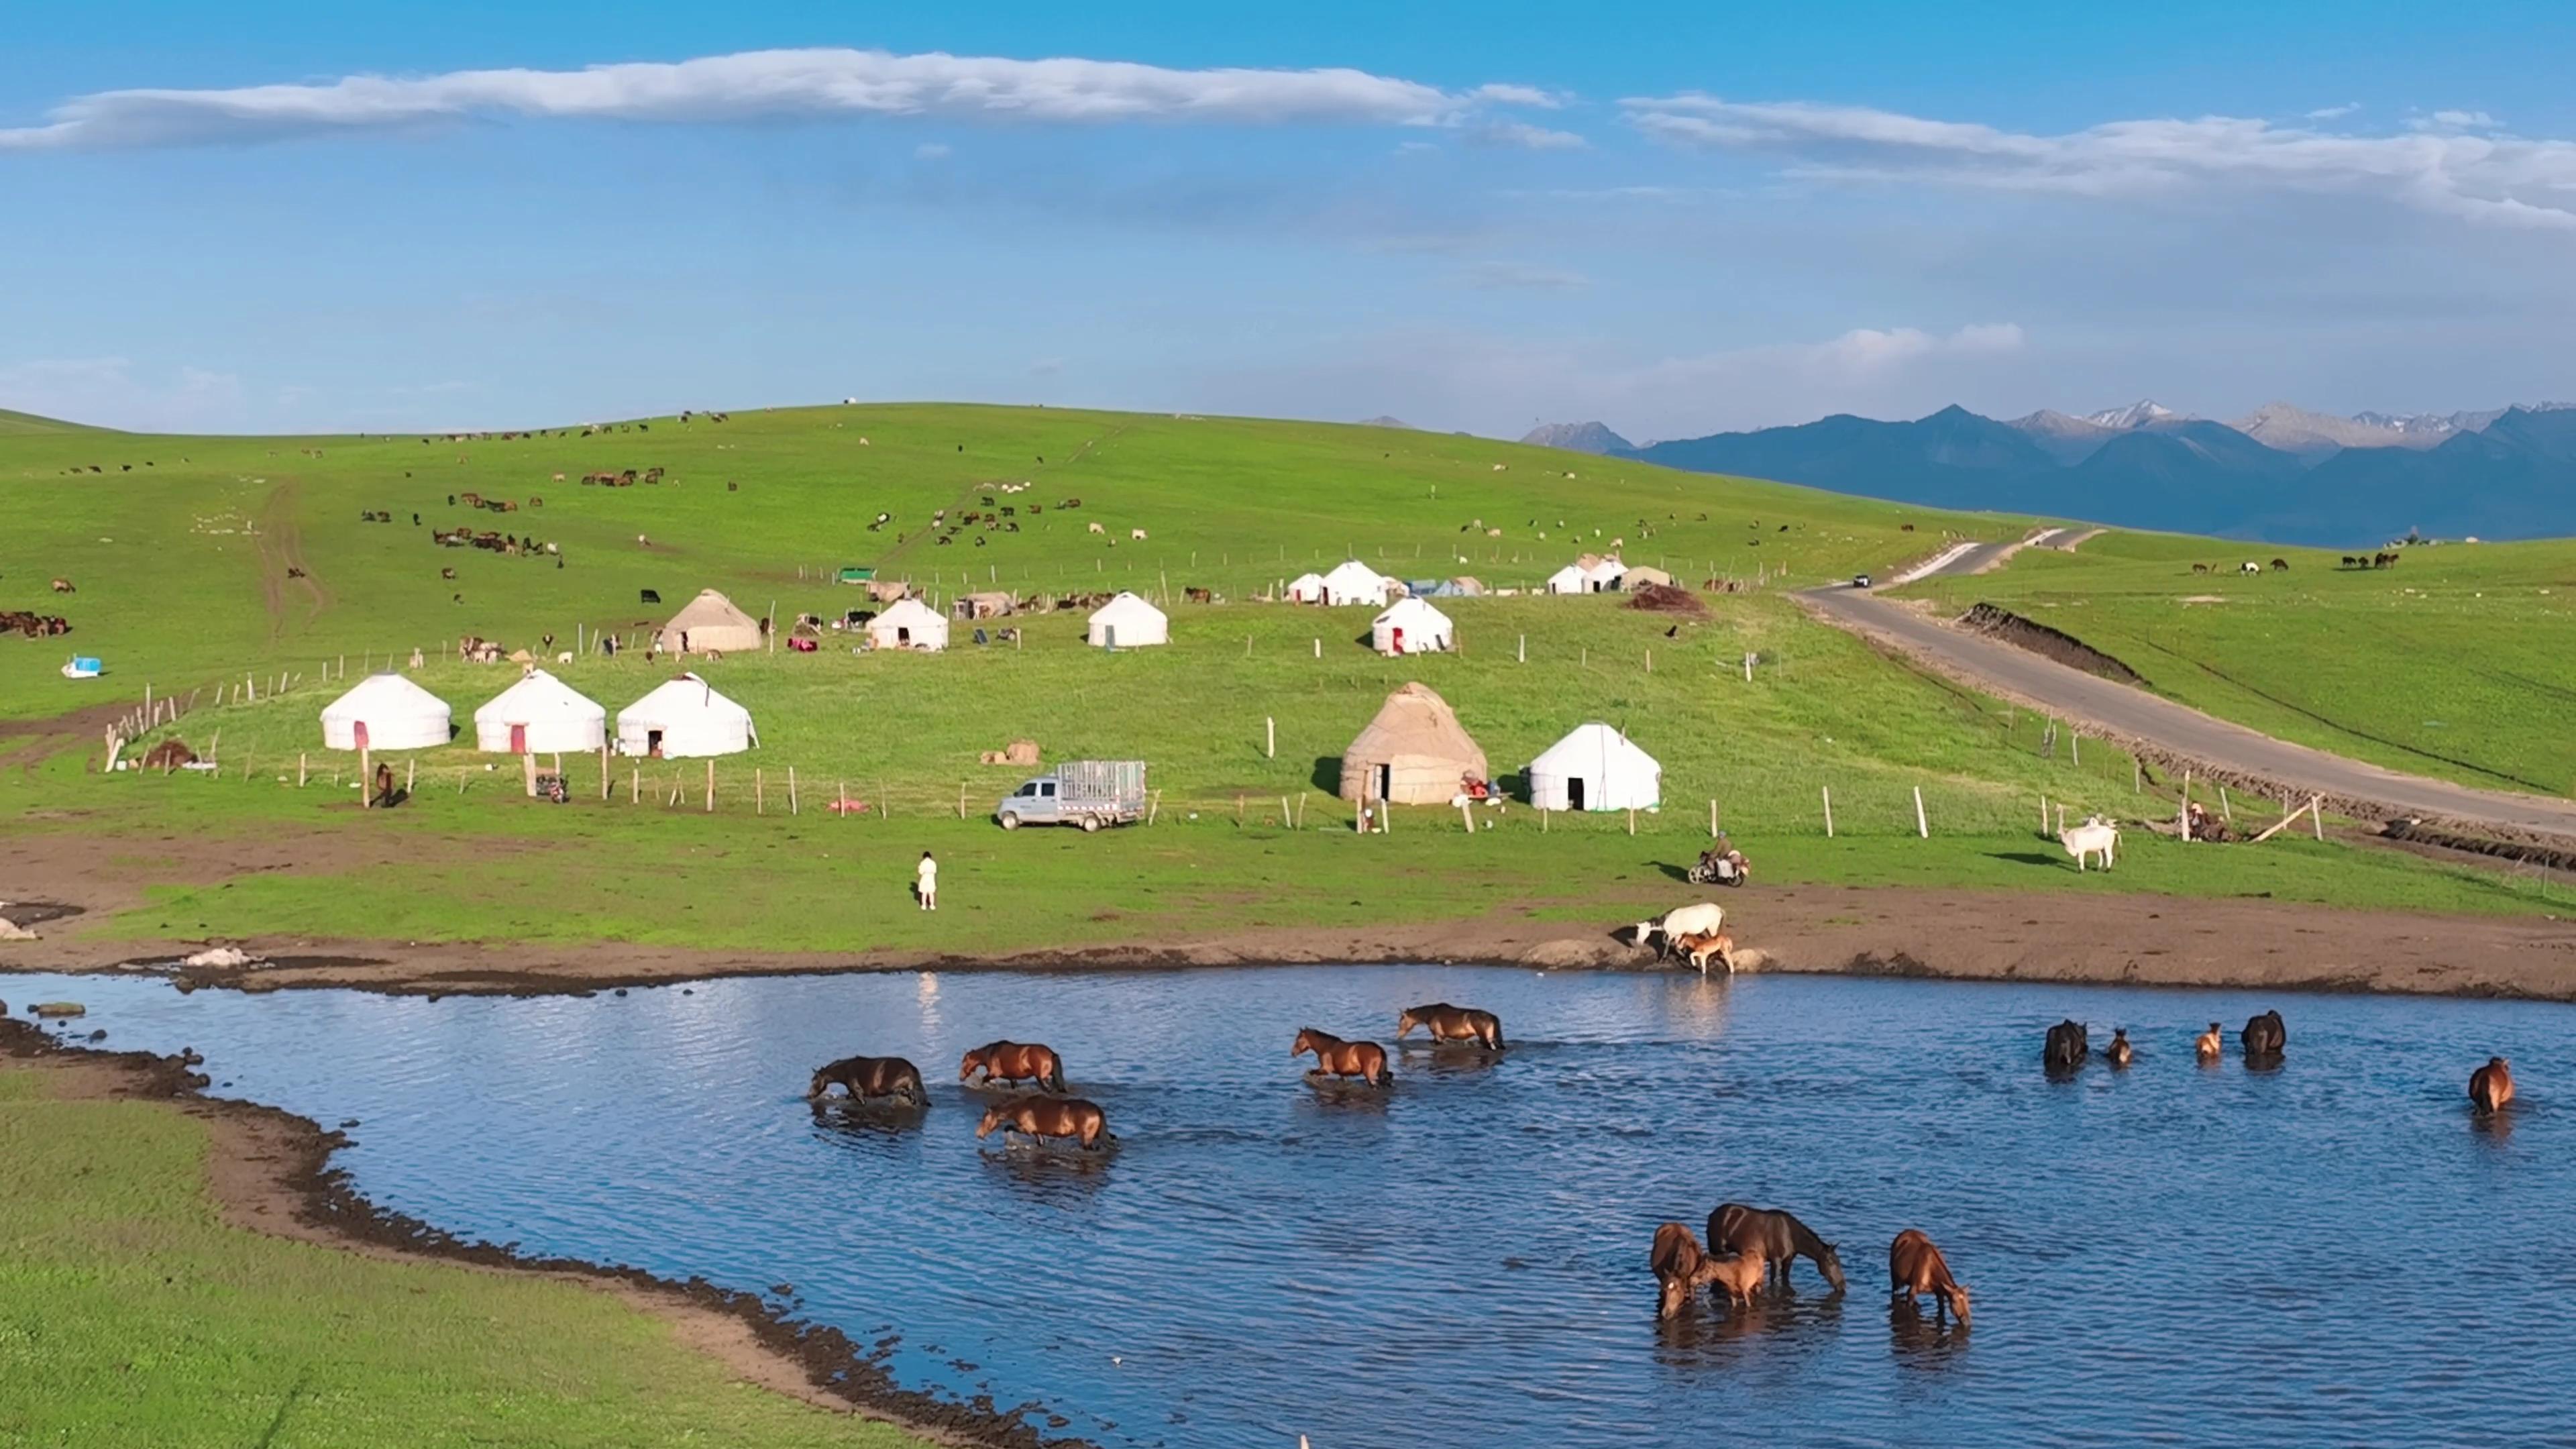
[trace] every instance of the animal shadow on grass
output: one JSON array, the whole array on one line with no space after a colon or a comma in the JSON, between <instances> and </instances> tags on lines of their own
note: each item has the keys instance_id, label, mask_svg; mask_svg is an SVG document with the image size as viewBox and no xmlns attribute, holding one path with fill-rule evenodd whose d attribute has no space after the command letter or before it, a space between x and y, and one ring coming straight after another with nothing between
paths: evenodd
<instances>
[{"instance_id":1,"label":"animal shadow on grass","mask_svg":"<svg viewBox=\"0 0 2576 1449\"><path fill-rule=\"evenodd\" d=\"M1338 795L1341 783L1341 759L1337 756L1316 758L1310 777L1311 782L1315 788L1330 795Z\"/></svg>"},{"instance_id":2,"label":"animal shadow on grass","mask_svg":"<svg viewBox=\"0 0 2576 1449\"><path fill-rule=\"evenodd\" d=\"M2069 863L2064 855L2052 856L2036 852L2022 851L1987 852L1989 858L2009 863L2048 867L2064 867Z\"/></svg>"}]
</instances>

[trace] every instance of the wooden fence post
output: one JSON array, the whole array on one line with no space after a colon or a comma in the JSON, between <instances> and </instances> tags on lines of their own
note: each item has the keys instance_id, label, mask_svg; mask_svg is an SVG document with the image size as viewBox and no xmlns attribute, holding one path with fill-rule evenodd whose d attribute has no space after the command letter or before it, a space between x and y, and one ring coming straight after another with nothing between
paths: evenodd
<instances>
[{"instance_id":1,"label":"wooden fence post","mask_svg":"<svg viewBox=\"0 0 2576 1449\"><path fill-rule=\"evenodd\" d=\"M304 787L307 779L308 757L304 752L299 752L298 759L297 785L299 789Z\"/></svg>"},{"instance_id":2,"label":"wooden fence post","mask_svg":"<svg viewBox=\"0 0 2576 1449\"><path fill-rule=\"evenodd\" d=\"M1266 735L1266 757L1275 759L1275 717L1265 717Z\"/></svg>"},{"instance_id":3,"label":"wooden fence post","mask_svg":"<svg viewBox=\"0 0 2576 1449\"><path fill-rule=\"evenodd\" d=\"M1912 788L1918 823L1918 834L1920 838L1928 839L1928 823L1920 787L1916 786Z\"/></svg>"},{"instance_id":4,"label":"wooden fence post","mask_svg":"<svg viewBox=\"0 0 2576 1449\"><path fill-rule=\"evenodd\" d=\"M762 769L755 767L755 815L765 815L765 784Z\"/></svg>"},{"instance_id":5,"label":"wooden fence post","mask_svg":"<svg viewBox=\"0 0 2576 1449\"><path fill-rule=\"evenodd\" d=\"M1830 800L1830 786L1822 786L1821 790L1823 805L1824 822L1828 838L1832 838L1835 834Z\"/></svg>"},{"instance_id":6,"label":"wooden fence post","mask_svg":"<svg viewBox=\"0 0 2576 1449\"><path fill-rule=\"evenodd\" d=\"M1712 797L1709 803L1709 826L1712 839L1717 838L1719 834L1718 821L1717 801Z\"/></svg>"},{"instance_id":7,"label":"wooden fence post","mask_svg":"<svg viewBox=\"0 0 2576 1449\"><path fill-rule=\"evenodd\" d=\"M715 780L716 766L714 757L707 759L705 810L711 814L716 808L716 784Z\"/></svg>"},{"instance_id":8,"label":"wooden fence post","mask_svg":"<svg viewBox=\"0 0 2576 1449\"><path fill-rule=\"evenodd\" d=\"M799 807L796 775L795 768L791 765L789 769L788 784L790 811L792 817L798 814Z\"/></svg>"},{"instance_id":9,"label":"wooden fence post","mask_svg":"<svg viewBox=\"0 0 2576 1449\"><path fill-rule=\"evenodd\" d=\"M361 799L362 809L371 808L370 792L371 778L370 760L371 750L363 748L359 751L361 759Z\"/></svg>"},{"instance_id":10,"label":"wooden fence post","mask_svg":"<svg viewBox=\"0 0 2576 1449\"><path fill-rule=\"evenodd\" d=\"M529 798L535 798L537 794L536 773L536 764L532 753L524 753L520 756L523 766L523 787L525 795Z\"/></svg>"}]
</instances>

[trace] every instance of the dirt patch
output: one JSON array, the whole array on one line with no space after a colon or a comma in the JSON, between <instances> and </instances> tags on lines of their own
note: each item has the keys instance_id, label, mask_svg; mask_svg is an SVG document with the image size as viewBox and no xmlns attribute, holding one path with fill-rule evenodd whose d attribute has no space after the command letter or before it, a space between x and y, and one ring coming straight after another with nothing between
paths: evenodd
<instances>
[{"instance_id":1,"label":"dirt patch","mask_svg":"<svg viewBox=\"0 0 2576 1449\"><path fill-rule=\"evenodd\" d=\"M2095 527L2063 535L2049 542L2046 546L2053 550L2071 553L2079 549L2081 545L2107 532L2106 528Z\"/></svg>"},{"instance_id":2,"label":"dirt patch","mask_svg":"<svg viewBox=\"0 0 2576 1449\"><path fill-rule=\"evenodd\" d=\"M277 484L263 502L257 524L256 546L262 569L261 584L263 600L269 620L269 639L273 644L283 636L289 626L290 594L302 596L303 616L295 624L310 624L330 603L330 595L311 575L303 554L297 512L300 490L292 481Z\"/></svg>"},{"instance_id":3,"label":"dirt patch","mask_svg":"<svg viewBox=\"0 0 2576 1449\"><path fill-rule=\"evenodd\" d=\"M1686 590L1668 585L1648 584L1633 592L1626 607L1633 610L1668 613L1691 618L1705 618L1708 612L1706 605L1694 594Z\"/></svg>"},{"instance_id":4,"label":"dirt patch","mask_svg":"<svg viewBox=\"0 0 2576 1449\"><path fill-rule=\"evenodd\" d=\"M604 1291L671 1324L681 1344L712 1356L744 1381L835 1411L866 1413L938 1444L996 1449L1091 1449L1087 1441L1046 1437L1024 1419L1029 1409L998 1412L903 1389L885 1371L876 1353L831 1327L797 1322L778 1304L695 1279L680 1284L631 1269L611 1269L570 1260L525 1258L489 1243L468 1242L365 1201L327 1161L348 1139L309 1120L265 1106L211 1099L201 1094L208 1081L178 1057L69 1049L28 1024L0 1020L0 1056L46 1071L50 1096L77 1100L134 1099L161 1101L199 1118L209 1129L208 1187L230 1226L392 1261L431 1261L489 1272L534 1274Z\"/></svg>"},{"instance_id":5,"label":"dirt patch","mask_svg":"<svg viewBox=\"0 0 2576 1449\"><path fill-rule=\"evenodd\" d=\"M1978 602L1955 622L1963 629L1997 639L2073 668L2131 686L2144 687L2144 680L2126 664L2065 633L1986 602Z\"/></svg>"}]
</instances>

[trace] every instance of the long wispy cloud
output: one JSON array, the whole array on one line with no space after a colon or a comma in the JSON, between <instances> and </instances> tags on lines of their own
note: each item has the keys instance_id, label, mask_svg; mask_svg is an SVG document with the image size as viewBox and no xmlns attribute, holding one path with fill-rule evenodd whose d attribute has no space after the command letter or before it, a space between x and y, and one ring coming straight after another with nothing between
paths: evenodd
<instances>
[{"instance_id":1,"label":"long wispy cloud","mask_svg":"<svg viewBox=\"0 0 2576 1449\"><path fill-rule=\"evenodd\" d=\"M2114 121L2071 133L2042 135L1861 107L1792 102L1744 102L1688 93L1621 101L1626 120L1648 136L1681 147L1781 156L1792 177L1843 182L1920 182L2090 196L2135 196L2225 185L2372 196L2434 213L2487 223L2576 230L2576 142L2526 138L2500 132L2483 112L2438 111L2399 134L2365 135L2235 117Z\"/></svg>"},{"instance_id":2,"label":"long wispy cloud","mask_svg":"<svg viewBox=\"0 0 2576 1449\"><path fill-rule=\"evenodd\" d=\"M1241 125L1334 124L1414 126L1462 126L1495 105L1557 109L1564 97L1526 86L1495 83L1460 92L1353 69L1183 69L1081 58L1021 59L820 48L745 52L679 61L598 65L577 70L494 69L409 77L357 75L319 82L218 89L128 89L84 95L56 107L41 124L0 129L0 150L145 148L413 128L484 118L563 118L642 122L691 122L876 116L1071 124L1149 121Z\"/></svg>"}]
</instances>

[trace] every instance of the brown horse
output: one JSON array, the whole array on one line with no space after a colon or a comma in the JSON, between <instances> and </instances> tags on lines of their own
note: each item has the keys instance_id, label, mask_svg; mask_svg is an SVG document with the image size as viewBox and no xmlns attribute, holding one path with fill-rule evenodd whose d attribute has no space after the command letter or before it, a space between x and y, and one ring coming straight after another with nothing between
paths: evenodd
<instances>
[{"instance_id":1,"label":"brown horse","mask_svg":"<svg viewBox=\"0 0 2576 1449\"><path fill-rule=\"evenodd\" d=\"M1316 1055L1318 1064L1310 1076L1359 1077L1373 1085L1384 1086L1392 1080L1385 1051L1375 1043L1348 1041L1313 1028L1305 1028L1298 1033L1292 1046L1292 1058L1311 1051Z\"/></svg>"},{"instance_id":2,"label":"brown horse","mask_svg":"<svg viewBox=\"0 0 2576 1449\"><path fill-rule=\"evenodd\" d=\"M1039 1139L1078 1139L1081 1147L1088 1151L1108 1136L1103 1109L1086 1099L1039 1096L1020 1096L995 1105L985 1112L975 1134L980 1141L998 1128Z\"/></svg>"},{"instance_id":3,"label":"brown horse","mask_svg":"<svg viewBox=\"0 0 2576 1449\"><path fill-rule=\"evenodd\" d=\"M978 1070L986 1073L986 1084L1034 1081L1045 1090L1060 1093L1065 1090L1061 1062L1056 1053L1044 1045L1016 1043L1005 1040L993 1042L966 1053L961 1062L959 1081L970 1081Z\"/></svg>"},{"instance_id":4,"label":"brown horse","mask_svg":"<svg viewBox=\"0 0 2576 1449\"><path fill-rule=\"evenodd\" d=\"M827 1064L813 1073L807 1096L818 1101L828 1096L831 1086L838 1083L851 1101L890 1096L915 1105L927 1105L928 1099L923 1079L913 1063L898 1057L851 1056Z\"/></svg>"},{"instance_id":5,"label":"brown horse","mask_svg":"<svg viewBox=\"0 0 2576 1449\"><path fill-rule=\"evenodd\" d=\"M2195 1047L2197 1058L2204 1064L2217 1062L2223 1054L2223 1041L2222 1028L2220 1022L2212 1022L2206 1031L2196 1038Z\"/></svg>"},{"instance_id":6,"label":"brown horse","mask_svg":"<svg viewBox=\"0 0 2576 1449\"><path fill-rule=\"evenodd\" d=\"M2489 1114L2500 1111L2514 1097L2514 1087L2508 1064L2504 1057L2491 1057L2487 1064L2473 1071L2469 1081L2469 1097L2478 1112Z\"/></svg>"},{"instance_id":7,"label":"brown horse","mask_svg":"<svg viewBox=\"0 0 2576 1449\"><path fill-rule=\"evenodd\" d=\"M1417 1026L1425 1026L1434 1045L1455 1041L1477 1041L1490 1051L1501 1052L1505 1047L1499 1018L1492 1012L1440 1003L1432 1003L1411 1008L1399 1013L1399 1041Z\"/></svg>"},{"instance_id":8,"label":"brown horse","mask_svg":"<svg viewBox=\"0 0 2576 1449\"><path fill-rule=\"evenodd\" d=\"M2248 1020L2240 1035L2244 1055L2249 1058L2269 1058L2283 1055L2286 1043L2286 1032L2283 1020L2278 1010L2269 1010Z\"/></svg>"},{"instance_id":9,"label":"brown horse","mask_svg":"<svg viewBox=\"0 0 2576 1449\"><path fill-rule=\"evenodd\" d=\"M1670 1221L1657 1227L1648 1263L1659 1282L1658 1319L1678 1317L1701 1287L1716 1286L1725 1290L1731 1303L1749 1306L1765 1275L1765 1263L1759 1252L1742 1252L1722 1257L1705 1253L1686 1225Z\"/></svg>"},{"instance_id":10,"label":"brown horse","mask_svg":"<svg viewBox=\"0 0 2576 1449\"><path fill-rule=\"evenodd\" d=\"M2106 1051L2106 1057L2113 1068L2127 1068L2133 1060L2134 1050L2126 1035L2125 1028L2115 1028L2114 1037Z\"/></svg>"},{"instance_id":11,"label":"brown horse","mask_svg":"<svg viewBox=\"0 0 2576 1449\"><path fill-rule=\"evenodd\" d=\"M1787 1289L1796 1258L1802 1255L1812 1260L1834 1293L1845 1291L1846 1281L1835 1245L1827 1242L1787 1211L1759 1209L1738 1203L1724 1203L1710 1214L1707 1226L1708 1243L1714 1252L1748 1253L1768 1261L1780 1288Z\"/></svg>"},{"instance_id":12,"label":"brown horse","mask_svg":"<svg viewBox=\"0 0 2576 1449\"><path fill-rule=\"evenodd\" d=\"M1969 1291L1953 1278L1940 1250L1919 1230L1907 1229L1894 1238L1890 1251L1891 1296L1904 1299L1909 1305L1928 1293L1936 1298L1936 1320L1944 1311L1955 1316L1962 1328L1970 1322Z\"/></svg>"}]
</instances>

